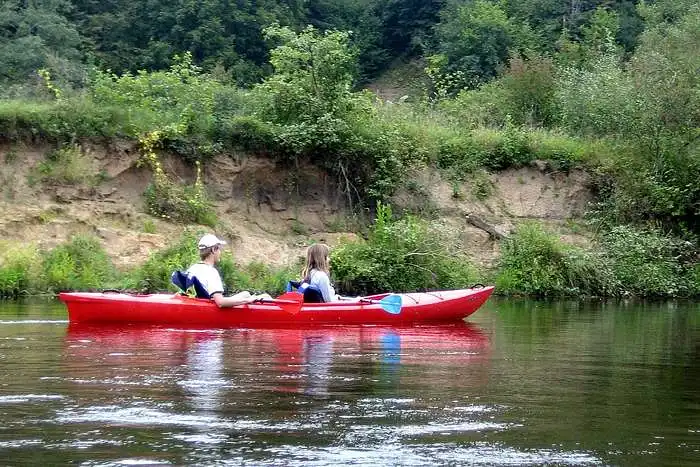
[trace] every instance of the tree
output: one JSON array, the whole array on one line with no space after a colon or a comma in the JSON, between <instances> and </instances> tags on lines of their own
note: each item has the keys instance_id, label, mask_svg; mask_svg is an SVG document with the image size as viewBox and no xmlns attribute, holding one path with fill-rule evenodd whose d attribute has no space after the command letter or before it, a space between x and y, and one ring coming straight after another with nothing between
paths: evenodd
<instances>
[{"instance_id":1,"label":"tree","mask_svg":"<svg viewBox=\"0 0 700 467\"><path fill-rule=\"evenodd\" d=\"M418 55L427 50L432 36L432 28L439 20L440 12L446 3L446 0L381 0L377 5L376 14L381 17L384 40L384 46L395 55L405 54L410 55Z\"/></svg>"},{"instance_id":2,"label":"tree","mask_svg":"<svg viewBox=\"0 0 700 467\"><path fill-rule=\"evenodd\" d=\"M298 34L286 27L273 26L265 29L266 37L281 44L272 50L270 61L275 72L257 88L264 101L262 112L268 120L283 124L303 121L315 124L326 118L340 118L352 107L353 101L352 85L355 67L355 58L349 47L349 34L345 32L331 31L320 33L310 26Z\"/></svg>"},{"instance_id":3,"label":"tree","mask_svg":"<svg viewBox=\"0 0 700 467\"><path fill-rule=\"evenodd\" d=\"M79 33L66 17L71 8L71 4L64 0L37 1L2 0L0 4L0 81L15 83L28 81L32 75L42 68L50 70L52 76L63 84L80 82L84 77L80 61L82 57L80 50L82 39Z\"/></svg>"},{"instance_id":4,"label":"tree","mask_svg":"<svg viewBox=\"0 0 700 467\"><path fill-rule=\"evenodd\" d=\"M620 28L619 17L615 12L599 7L592 14L589 21L580 28L580 40L571 42L564 33L559 43L560 50L557 58L559 62L567 66L590 67L595 67L595 63L602 57L608 56L614 57L620 62L622 58L621 49L615 39Z\"/></svg>"},{"instance_id":5,"label":"tree","mask_svg":"<svg viewBox=\"0 0 700 467\"><path fill-rule=\"evenodd\" d=\"M641 35L638 48L629 65L630 74L637 87L637 101L642 103L641 110L634 120L630 122L629 135L636 138L646 158L641 161L643 167L637 167L628 181L639 190L632 193L630 210L634 215L664 220L676 227L683 226L700 235L700 186L697 181L700 175L700 59L700 6L695 2L686 2L686 10L675 15L666 16L667 20L657 23ZM663 10L669 7L672 2L661 2L643 12L652 20L663 17ZM678 5L673 5L673 12Z\"/></svg>"},{"instance_id":6,"label":"tree","mask_svg":"<svg viewBox=\"0 0 700 467\"><path fill-rule=\"evenodd\" d=\"M303 24L303 9L301 0L276 1L272 0L245 1L209 0L196 1L192 0L113 0L109 1L89 0L76 0L77 10L74 17L91 40L96 58L101 66L117 72L164 69L170 66L174 55L190 52L198 64L209 70L219 65L231 71L238 84L249 84L259 81L265 73L268 60L268 47L263 37L262 28L275 22L291 25Z\"/></svg>"},{"instance_id":7,"label":"tree","mask_svg":"<svg viewBox=\"0 0 700 467\"><path fill-rule=\"evenodd\" d=\"M497 71L508 59L509 49L513 43L513 26L506 14L498 4L485 0L475 0L465 3L453 3L441 13L441 21L437 28L437 33L439 56L433 59L433 63L439 65L443 74L451 74L459 77L450 83L450 87L458 89L465 87L474 87L496 76Z\"/></svg>"},{"instance_id":8,"label":"tree","mask_svg":"<svg viewBox=\"0 0 700 467\"><path fill-rule=\"evenodd\" d=\"M616 40L629 52L635 47L637 37L641 32L643 27L641 19L635 7L639 0L504 0L502 4L509 17L516 22L528 22L534 30L538 32L542 39L540 52L553 52L555 47L561 40L562 36L567 40L577 42L582 38L583 28L591 22L591 17L597 9L602 8L615 13L619 18L619 27L617 31Z\"/></svg>"},{"instance_id":9,"label":"tree","mask_svg":"<svg viewBox=\"0 0 700 467\"><path fill-rule=\"evenodd\" d=\"M335 30L350 31L350 44L356 51L358 58L358 81L365 82L374 77L385 67L390 57L389 52L383 45L383 35L382 20L376 9L381 0L310 0L307 4L306 18L310 24L322 31L329 30Z\"/></svg>"}]
</instances>

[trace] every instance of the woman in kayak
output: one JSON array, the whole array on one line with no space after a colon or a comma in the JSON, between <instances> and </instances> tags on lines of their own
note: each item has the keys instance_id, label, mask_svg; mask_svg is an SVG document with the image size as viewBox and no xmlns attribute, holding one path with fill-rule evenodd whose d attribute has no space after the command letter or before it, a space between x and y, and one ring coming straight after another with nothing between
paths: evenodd
<instances>
[{"instance_id":1,"label":"woman in kayak","mask_svg":"<svg viewBox=\"0 0 700 467\"><path fill-rule=\"evenodd\" d=\"M239 305L251 303L257 300L272 300L268 294L254 295L247 291L243 291L231 296L223 296L224 289L220 274L214 266L220 260L223 248L222 247L227 243L212 234L206 234L198 241L198 248L201 261L191 266L187 271L188 275L196 277L206 291L210 298L220 307L231 307Z\"/></svg>"},{"instance_id":2,"label":"woman in kayak","mask_svg":"<svg viewBox=\"0 0 700 467\"><path fill-rule=\"evenodd\" d=\"M330 250L328 246L322 243L318 243L308 247L306 264L302 271L302 283L308 284L308 286L317 290L323 298L323 302L328 302L337 301L341 298L335 293L334 287L331 285L329 276L330 264L330 260L329 256Z\"/></svg>"}]
</instances>

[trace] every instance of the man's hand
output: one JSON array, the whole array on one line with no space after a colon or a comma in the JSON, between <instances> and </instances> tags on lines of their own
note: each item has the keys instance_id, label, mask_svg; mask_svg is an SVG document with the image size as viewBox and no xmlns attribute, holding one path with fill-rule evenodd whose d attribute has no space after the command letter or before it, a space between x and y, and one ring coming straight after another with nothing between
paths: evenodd
<instances>
[{"instance_id":1,"label":"man's hand","mask_svg":"<svg viewBox=\"0 0 700 467\"><path fill-rule=\"evenodd\" d=\"M250 302L261 301L269 300L273 300L273 299L269 294L265 293L257 295L251 295L250 298Z\"/></svg>"}]
</instances>

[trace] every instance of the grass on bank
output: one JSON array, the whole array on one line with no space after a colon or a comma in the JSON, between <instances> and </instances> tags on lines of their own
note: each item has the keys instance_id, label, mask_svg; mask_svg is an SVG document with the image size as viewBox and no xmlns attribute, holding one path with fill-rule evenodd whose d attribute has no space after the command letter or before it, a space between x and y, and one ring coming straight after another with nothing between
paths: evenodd
<instances>
[{"instance_id":1,"label":"grass on bank","mask_svg":"<svg viewBox=\"0 0 700 467\"><path fill-rule=\"evenodd\" d=\"M332 251L332 274L340 292L348 294L365 294L389 291L411 291L466 288L478 281L494 282L498 294L543 297L636 297L667 298L700 296L700 267L691 244L679 241L658 231L619 226L606 233L588 249L563 244L556 236L534 223L523 223L511 238L503 241L500 261L495 271L478 271L468 259L449 247L449 241L437 226L411 216L394 219L389 207L380 205L376 221L369 230L367 238L342 243ZM169 281L172 271L186 268L198 260L196 242L199 232L189 231L170 246L152 253L143 263L128 271L118 271L95 237L77 237L49 251L39 250L32 246L2 245L0 256L0 296L11 297L26 294L55 293L64 290L96 290L114 288L143 292L176 291ZM248 290L281 293L288 280L299 278L301 263L275 268L261 263L238 265L230 251L226 252L218 266L227 291Z\"/></svg>"},{"instance_id":2,"label":"grass on bank","mask_svg":"<svg viewBox=\"0 0 700 467\"><path fill-rule=\"evenodd\" d=\"M33 246L3 245L0 255L0 297L10 298L25 295L54 294L68 290L92 291L110 289L117 289L138 292L174 292L178 290L170 283L170 275L175 270L183 270L199 260L196 244L198 235L188 231L172 245L152 253L144 263L126 271L118 271L96 238L84 236L79 236L50 250L40 250ZM283 291L287 281L298 276L300 267L282 267L276 268L255 262L245 265L236 264L230 251L226 251L218 267L227 290L233 292L238 290L267 291L271 293L279 293Z\"/></svg>"},{"instance_id":3,"label":"grass on bank","mask_svg":"<svg viewBox=\"0 0 700 467\"><path fill-rule=\"evenodd\" d=\"M589 249L567 245L535 223L525 223L520 226L514 236L504 241L495 281L499 293L509 295L523 295L541 297L578 297L587 296L610 297L647 297L654 298L697 297L700 293L700 264L697 260L694 246L688 242L680 241L657 230L643 230L629 226L617 226L607 232Z\"/></svg>"}]
</instances>

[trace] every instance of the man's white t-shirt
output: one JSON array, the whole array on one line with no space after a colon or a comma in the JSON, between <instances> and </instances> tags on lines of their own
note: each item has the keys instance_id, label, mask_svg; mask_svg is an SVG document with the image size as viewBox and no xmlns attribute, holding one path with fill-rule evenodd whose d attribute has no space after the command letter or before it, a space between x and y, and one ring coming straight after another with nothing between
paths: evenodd
<instances>
[{"instance_id":1,"label":"man's white t-shirt","mask_svg":"<svg viewBox=\"0 0 700 467\"><path fill-rule=\"evenodd\" d=\"M187 274L190 275L195 276L206 290L210 297L215 293L222 293L223 295L224 289L223 284L218 270L214 266L204 263L196 263L187 270Z\"/></svg>"}]
</instances>

